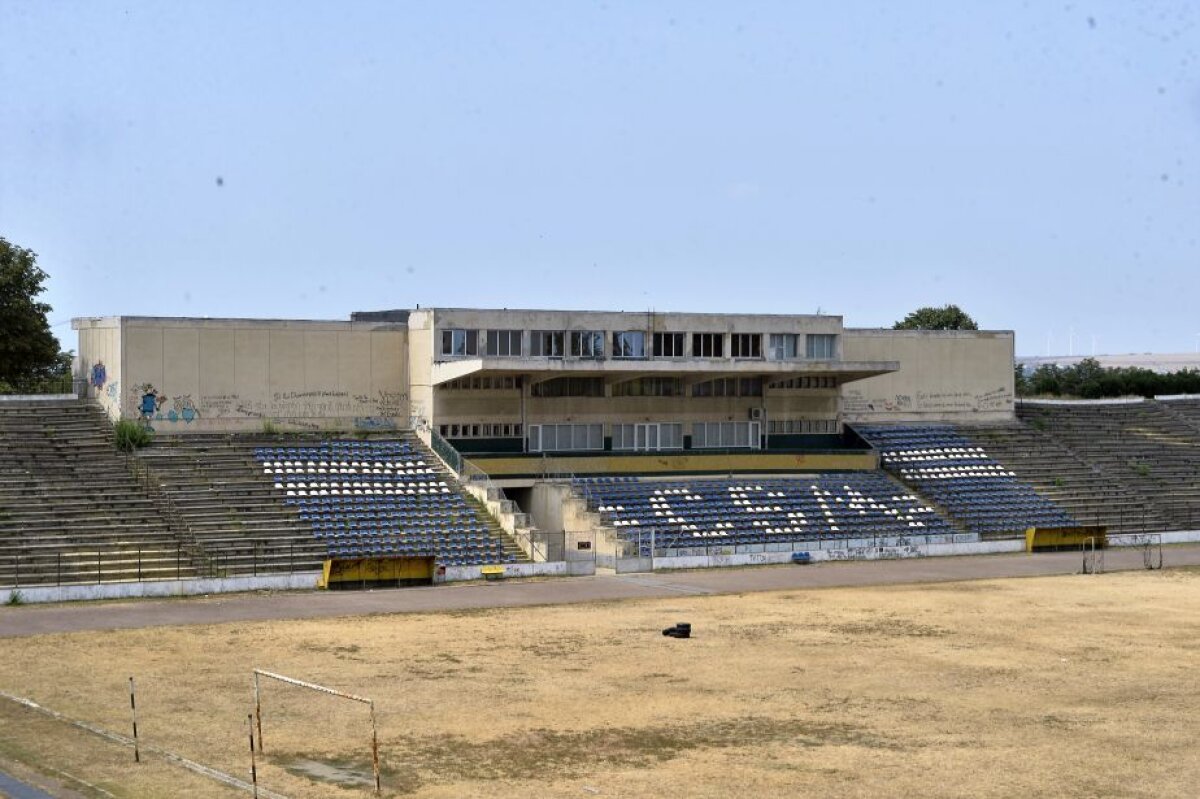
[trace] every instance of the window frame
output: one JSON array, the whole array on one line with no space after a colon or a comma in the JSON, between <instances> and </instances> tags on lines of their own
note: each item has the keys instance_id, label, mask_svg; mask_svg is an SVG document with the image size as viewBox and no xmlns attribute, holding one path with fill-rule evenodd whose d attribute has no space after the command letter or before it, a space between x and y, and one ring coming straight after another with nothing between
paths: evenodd
<instances>
[{"instance_id":1,"label":"window frame","mask_svg":"<svg viewBox=\"0 0 1200 799\"><path fill-rule=\"evenodd\" d=\"M683 332L669 332L656 332L652 334L652 353L654 358L675 359L685 358L685 350L686 338ZM664 346L670 341L670 346Z\"/></svg>"},{"instance_id":2,"label":"window frame","mask_svg":"<svg viewBox=\"0 0 1200 799\"><path fill-rule=\"evenodd\" d=\"M560 358L564 357L565 333L561 330L530 330L530 357ZM547 341L557 343L557 352L543 352ZM553 345L550 349L554 349Z\"/></svg>"},{"instance_id":3,"label":"window frame","mask_svg":"<svg viewBox=\"0 0 1200 799\"><path fill-rule=\"evenodd\" d=\"M808 333L805 338L805 359L810 360L818 360L823 361L836 360L838 356L838 335L825 333ZM818 348L814 345L818 342L825 344L820 349L828 354L814 354Z\"/></svg>"},{"instance_id":4,"label":"window frame","mask_svg":"<svg viewBox=\"0 0 1200 799\"><path fill-rule=\"evenodd\" d=\"M605 358L605 336L603 330L579 330L570 332L570 355L575 358L599 360ZM591 346L584 347L585 342ZM596 346L598 343L598 352Z\"/></svg>"},{"instance_id":5,"label":"window frame","mask_svg":"<svg viewBox=\"0 0 1200 799\"><path fill-rule=\"evenodd\" d=\"M440 330L441 336L441 356L455 358L478 357L478 329L456 328L443 328ZM455 344L456 338L462 341L462 351L458 352ZM448 341L450 346L447 352L447 345Z\"/></svg>"},{"instance_id":6,"label":"window frame","mask_svg":"<svg viewBox=\"0 0 1200 799\"><path fill-rule=\"evenodd\" d=\"M524 357L524 331L511 329L488 329L485 333L485 339L484 354L489 357ZM512 351L514 340L516 344L516 352ZM501 348L501 342L507 345ZM493 347L493 338L496 343Z\"/></svg>"},{"instance_id":7,"label":"window frame","mask_svg":"<svg viewBox=\"0 0 1200 799\"><path fill-rule=\"evenodd\" d=\"M730 358L743 360L752 359L762 359L762 333L730 333ZM741 351L745 345L749 345L750 355Z\"/></svg>"},{"instance_id":8,"label":"window frame","mask_svg":"<svg viewBox=\"0 0 1200 799\"><path fill-rule=\"evenodd\" d=\"M646 333L642 330L627 330L623 331L613 331L612 336L612 358L623 360L644 360L647 358L646 351ZM625 354L625 348L623 344L626 337L640 337L640 353L632 354Z\"/></svg>"},{"instance_id":9,"label":"window frame","mask_svg":"<svg viewBox=\"0 0 1200 799\"><path fill-rule=\"evenodd\" d=\"M771 361L783 361L798 360L800 351L800 334L792 333L770 333L768 337L768 356Z\"/></svg>"},{"instance_id":10,"label":"window frame","mask_svg":"<svg viewBox=\"0 0 1200 799\"><path fill-rule=\"evenodd\" d=\"M717 359L724 358L724 344L725 334L709 332L693 332L692 337L692 348L691 357L696 358ZM704 347L706 343L713 346ZM706 354L705 349L711 350Z\"/></svg>"}]
</instances>

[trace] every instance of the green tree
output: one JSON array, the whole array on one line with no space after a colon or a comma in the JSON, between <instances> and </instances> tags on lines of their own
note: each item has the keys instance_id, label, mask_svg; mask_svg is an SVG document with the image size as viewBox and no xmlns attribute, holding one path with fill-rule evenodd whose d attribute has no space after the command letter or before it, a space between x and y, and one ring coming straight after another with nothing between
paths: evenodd
<instances>
[{"instance_id":1,"label":"green tree","mask_svg":"<svg viewBox=\"0 0 1200 799\"><path fill-rule=\"evenodd\" d=\"M902 320L895 323L892 329L901 330L907 329L922 330L978 330L978 325L969 315L956 305L950 304L942 307L935 307L929 306L920 308L910 313Z\"/></svg>"},{"instance_id":2,"label":"green tree","mask_svg":"<svg viewBox=\"0 0 1200 799\"><path fill-rule=\"evenodd\" d=\"M33 381L61 377L70 372L70 356L60 351L59 343L51 331L46 315L51 309L48 304L36 301L43 292L46 273L37 266L35 252L14 245L0 236L0 386L17 386Z\"/></svg>"},{"instance_id":3,"label":"green tree","mask_svg":"<svg viewBox=\"0 0 1200 799\"><path fill-rule=\"evenodd\" d=\"M1031 391L1030 382L1025 372L1024 366L1020 363L1014 363L1014 385L1016 396L1021 397L1029 395Z\"/></svg>"}]
</instances>

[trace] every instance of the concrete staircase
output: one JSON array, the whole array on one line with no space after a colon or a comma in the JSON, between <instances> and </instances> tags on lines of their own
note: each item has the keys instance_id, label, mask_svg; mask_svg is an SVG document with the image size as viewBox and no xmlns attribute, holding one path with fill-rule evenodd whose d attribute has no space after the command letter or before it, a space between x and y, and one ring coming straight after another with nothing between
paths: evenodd
<instances>
[{"instance_id":1,"label":"concrete staircase","mask_svg":"<svg viewBox=\"0 0 1200 799\"><path fill-rule=\"evenodd\" d=\"M195 549L182 526L172 519L166 506L143 487L129 459L114 448L109 420L98 407L79 400L0 401L0 585L70 584L193 577L196 573Z\"/></svg>"}]
</instances>

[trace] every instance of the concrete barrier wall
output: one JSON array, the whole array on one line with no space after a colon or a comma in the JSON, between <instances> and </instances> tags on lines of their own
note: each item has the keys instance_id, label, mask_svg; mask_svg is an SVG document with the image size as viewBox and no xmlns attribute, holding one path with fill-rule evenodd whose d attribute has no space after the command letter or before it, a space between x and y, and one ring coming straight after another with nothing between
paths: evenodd
<instances>
[{"instance_id":1,"label":"concrete barrier wall","mask_svg":"<svg viewBox=\"0 0 1200 799\"><path fill-rule=\"evenodd\" d=\"M1024 551L1024 542L1017 540L966 543L949 543L890 546L855 546L832 549L795 550L809 552L812 562L859 560L882 560L977 554L992 554ZM790 562L793 551L731 552L672 557L659 557L654 559L654 570L687 569L781 564Z\"/></svg>"},{"instance_id":2,"label":"concrete barrier wall","mask_svg":"<svg viewBox=\"0 0 1200 799\"><path fill-rule=\"evenodd\" d=\"M1160 542L1164 544L1189 543L1200 542L1200 529L1190 531L1179 531L1145 534L1115 534L1107 536L1109 546L1119 547L1130 546L1141 546L1148 542Z\"/></svg>"},{"instance_id":3,"label":"concrete barrier wall","mask_svg":"<svg viewBox=\"0 0 1200 799\"><path fill-rule=\"evenodd\" d=\"M58 586L35 586L0 589L0 605L9 602L14 592L19 592L21 603L36 603L186 596L266 590L310 590L316 588L320 572L313 571L290 574L212 578Z\"/></svg>"},{"instance_id":4,"label":"concrete barrier wall","mask_svg":"<svg viewBox=\"0 0 1200 799\"><path fill-rule=\"evenodd\" d=\"M565 576L569 573L567 563L563 561L551 562L517 563L504 564L504 576L508 578L543 576ZM435 582L454 582L483 579L482 566L447 566L443 577L435 578ZM581 574L594 573L594 562L579 562L572 565L572 574ZM590 572L586 567L591 566Z\"/></svg>"}]
</instances>

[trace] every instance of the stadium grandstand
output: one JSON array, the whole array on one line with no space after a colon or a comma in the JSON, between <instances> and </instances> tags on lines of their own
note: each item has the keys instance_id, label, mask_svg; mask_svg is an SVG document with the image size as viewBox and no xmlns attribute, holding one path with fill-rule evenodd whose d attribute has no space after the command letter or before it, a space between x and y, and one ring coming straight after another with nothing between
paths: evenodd
<instances>
[{"instance_id":1,"label":"stadium grandstand","mask_svg":"<svg viewBox=\"0 0 1200 799\"><path fill-rule=\"evenodd\" d=\"M0 403L0 444L14 454L0 470L0 581L11 586L316 573L366 584L422 582L503 574L585 573L629 555L664 559L720 555L723 563L779 562L793 553L975 543L1023 537L1028 529L1094 528L1123 533L1195 529L1200 503L1200 398L1090 403L1015 401L1010 331L910 331L845 328L840 316L474 309L418 309L355 313L346 321L109 317L76 319L82 397L24 398ZM112 426L120 422L152 430L151 444L126 455L112 446Z\"/></svg>"}]
</instances>

